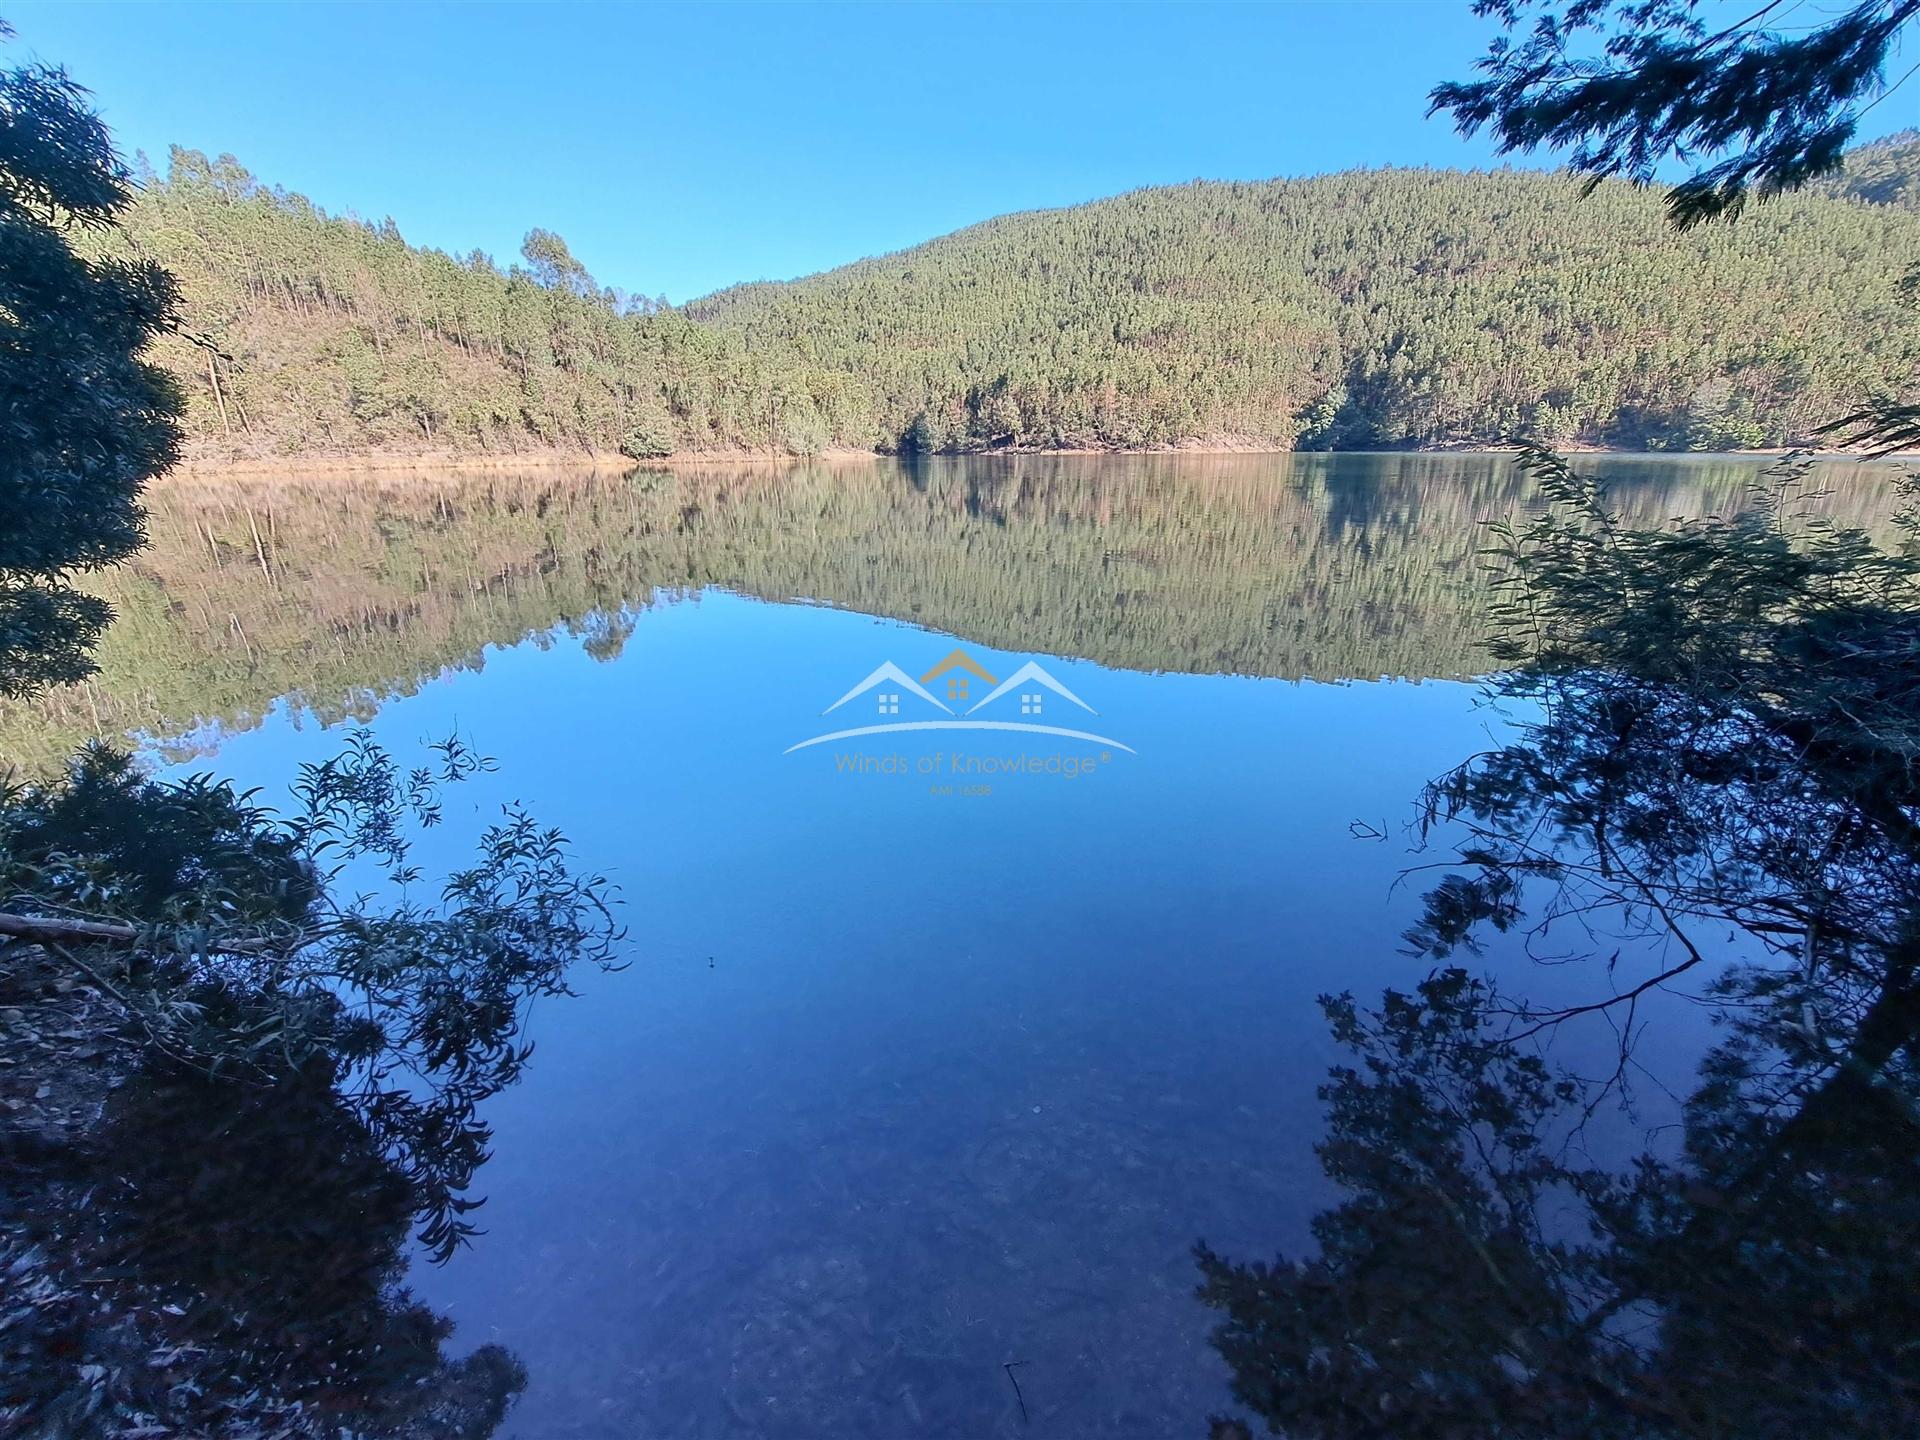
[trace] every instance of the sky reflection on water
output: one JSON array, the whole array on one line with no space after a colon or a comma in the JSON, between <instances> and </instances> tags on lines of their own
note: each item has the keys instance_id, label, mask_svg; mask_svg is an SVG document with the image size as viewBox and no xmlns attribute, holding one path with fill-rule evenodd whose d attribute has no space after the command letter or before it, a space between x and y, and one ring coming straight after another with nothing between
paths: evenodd
<instances>
[{"instance_id":1,"label":"sky reflection on water","mask_svg":"<svg viewBox=\"0 0 1920 1440\"><path fill-rule=\"evenodd\" d=\"M1239 1252L1298 1246L1327 1191L1310 1155L1320 1124L1314 1089L1335 1057L1314 997L1410 981L1397 937L1414 916L1417 890L1395 889L1407 801L1424 780L1484 742L1492 717L1459 682L1320 683L1112 671L1071 659L1049 665L1133 750L1082 776L996 775L988 795L936 795L920 776L844 772L831 746L783 755L830 700L884 657L917 674L952 649L952 639L854 614L711 594L650 610L615 663L598 664L574 641L504 651L382 710L373 727L396 750L459 726L501 764L461 806L525 796L624 888L636 964L536 1013L530 1077L491 1107L497 1138L479 1247L417 1283L469 1341L501 1340L527 1361L534 1381L508 1429L515 1435L1020 1433L1006 1362L1015 1361L1034 1433L1104 1435L1193 1430L1225 1394L1187 1249L1196 1237ZM250 782L329 753L336 736L279 719L227 741L220 764ZM951 736L891 740L910 761L952 746ZM1024 658L968 646L997 675ZM1388 831L1386 843L1353 836L1355 820Z\"/></svg>"},{"instance_id":2,"label":"sky reflection on water","mask_svg":"<svg viewBox=\"0 0 1920 1440\"><path fill-rule=\"evenodd\" d=\"M1332 1046L1316 996L1412 986L1426 971L1400 951L1422 889L1404 825L1421 784L1486 744L1501 722L1461 680L1309 680L1391 652L1413 673L1457 675L1471 653L1474 520L1514 504L1513 478L1488 457L1259 457L1221 462L976 463L822 483L647 478L540 494L540 524L559 527L524 564L512 558L529 509L500 489L378 513L368 594L421 585L364 635L403 635L408 617L467 634L456 604L520 614L517 587L582 572L601 609L552 615L527 638L397 683L357 708L400 757L457 728L500 766L448 797L447 823L415 852L429 874L451 866L502 802L520 798L624 891L634 964L535 1012L530 1074L489 1106L497 1136L476 1248L415 1277L421 1297L459 1322L458 1341L509 1345L533 1376L509 1435L1197 1435L1227 1396L1189 1248L1198 1237L1234 1255L1300 1250L1329 1190L1312 1155ZM874 694L821 714L885 660L919 678L959 646L996 679L1035 659L1098 717L1046 696L1048 723L1082 726L1131 750L1026 733L906 732L788 749L828 728L894 719ZM337 752L340 728L314 724L311 694L207 733L220 773L278 792L301 763ZM255 582L262 634L329 612L330 591L296 589L297 551L260 584L242 568L194 577L183 550L181 593ZM1655 518L1743 488L1727 465L1643 465L1635 506ZM1677 1005L1650 1016L1643 1047L1682 1071L1702 1042L1701 1013ZM923 598L942 617L978 613L985 638L1061 636L1055 657L862 612L921 615ZM1495 949L1484 960L1545 1002L1586 982ZM1081 757L1086 773L953 771L954 755ZM1598 1116L1587 1139L1602 1158L1638 1137L1641 1117ZM608 591L627 573L658 576L646 590ZM862 560L863 526L890 537ZM278 495L289 536L307 522Z\"/></svg>"}]
</instances>

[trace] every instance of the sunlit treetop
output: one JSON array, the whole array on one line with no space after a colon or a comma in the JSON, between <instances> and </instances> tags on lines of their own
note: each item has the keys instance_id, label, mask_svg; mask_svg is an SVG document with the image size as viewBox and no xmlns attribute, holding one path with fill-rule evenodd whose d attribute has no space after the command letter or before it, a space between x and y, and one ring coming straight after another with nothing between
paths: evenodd
<instances>
[{"instance_id":1,"label":"sunlit treetop","mask_svg":"<svg viewBox=\"0 0 1920 1440\"><path fill-rule=\"evenodd\" d=\"M0 207L27 212L42 220L58 216L92 227L106 224L132 200L127 171L116 155L107 129L89 106L87 93L60 68L31 64L10 70L0 91ZM12 37L12 29L0 20L0 42Z\"/></svg>"}]
</instances>

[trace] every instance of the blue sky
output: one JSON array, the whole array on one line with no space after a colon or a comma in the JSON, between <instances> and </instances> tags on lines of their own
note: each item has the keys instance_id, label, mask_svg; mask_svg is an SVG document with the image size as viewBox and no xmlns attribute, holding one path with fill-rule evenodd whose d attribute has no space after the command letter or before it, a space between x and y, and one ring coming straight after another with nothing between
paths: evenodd
<instances>
[{"instance_id":1,"label":"blue sky","mask_svg":"<svg viewBox=\"0 0 1920 1440\"><path fill-rule=\"evenodd\" d=\"M1491 148L1424 117L1424 94L1436 80L1463 76L1491 33L1462 0L1394 4L638 6L56 4L0 0L22 51L66 66L93 91L127 154L144 148L162 168L169 144L234 155L264 180L304 193L329 211L393 217L410 240L463 253L477 246L507 261L532 225L558 230L602 283L681 301L740 280L792 277L895 249L1006 211L1056 205L1194 177L1252 179L1386 164L1487 165ZM1876 134L1908 122L1878 113Z\"/></svg>"}]
</instances>

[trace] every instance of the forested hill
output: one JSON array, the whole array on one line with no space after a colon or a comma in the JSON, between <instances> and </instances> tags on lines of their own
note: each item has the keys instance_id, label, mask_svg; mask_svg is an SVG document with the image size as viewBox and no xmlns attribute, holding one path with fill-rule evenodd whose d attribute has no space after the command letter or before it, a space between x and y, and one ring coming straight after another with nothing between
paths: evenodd
<instances>
[{"instance_id":1,"label":"forested hill","mask_svg":"<svg viewBox=\"0 0 1920 1440\"><path fill-rule=\"evenodd\" d=\"M493 452L556 448L652 455L689 450L1120 448L1200 444L1400 448L1486 442L1514 433L1633 447L1714 449L1795 442L1875 389L1907 389L1920 361L1920 327L1895 298L1899 274L1920 259L1920 218L1911 181L1920 141L1907 137L1856 153L1862 165L1828 190L1754 206L1739 223L1671 233L1657 194L1609 184L1583 200L1577 180L1529 172L1370 171L1265 183L1203 183L1147 190L1076 208L1005 216L918 247L791 283L744 285L675 311L601 289L552 234L532 233L522 266L415 249L393 227L326 215L302 199L264 186L233 162L176 151L166 179L148 175L129 224L130 242L180 275L195 338L169 341L163 356L185 388L195 452L206 455L356 454L370 449Z\"/></svg>"},{"instance_id":2,"label":"forested hill","mask_svg":"<svg viewBox=\"0 0 1920 1440\"><path fill-rule=\"evenodd\" d=\"M1707 448L1781 443L1842 412L1864 384L1912 383L1920 329L1896 304L1895 281L1920 255L1920 215L1896 207L1799 196L1751 207L1738 223L1672 233L1659 194L1611 184L1583 199L1577 179L1524 172L1464 173L1388 170L1254 184L1203 183L1143 191L1071 209L1008 216L905 251L790 284L737 287L691 307L689 314L764 351L787 351L861 381L883 436L908 433L925 446L1160 444L1198 436L1342 447L1460 444L1523 429L1555 440Z\"/></svg>"},{"instance_id":3,"label":"forested hill","mask_svg":"<svg viewBox=\"0 0 1920 1440\"><path fill-rule=\"evenodd\" d=\"M1895 205L1920 212L1920 129L1909 129L1849 151L1843 172L1815 183L1815 192L1825 195L1871 203Z\"/></svg>"},{"instance_id":4,"label":"forested hill","mask_svg":"<svg viewBox=\"0 0 1920 1440\"><path fill-rule=\"evenodd\" d=\"M678 449L781 448L805 451L866 424L851 378L785 366L775 373L741 343L675 312L598 287L556 235L531 232L523 264L504 270L478 251L461 258L408 245L394 225L328 215L298 195L267 187L232 160L175 149L165 178L143 172L138 199L107 244L127 244L165 265L182 283L186 334L163 342L160 359L182 382L191 454L202 456L360 456L371 450L494 453L557 449L659 456Z\"/></svg>"}]
</instances>

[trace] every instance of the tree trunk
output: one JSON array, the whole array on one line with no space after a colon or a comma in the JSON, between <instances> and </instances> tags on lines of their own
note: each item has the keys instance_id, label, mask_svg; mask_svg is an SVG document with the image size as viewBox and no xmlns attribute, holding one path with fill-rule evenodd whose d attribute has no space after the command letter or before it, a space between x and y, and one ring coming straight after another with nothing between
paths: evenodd
<instances>
[{"instance_id":1,"label":"tree trunk","mask_svg":"<svg viewBox=\"0 0 1920 1440\"><path fill-rule=\"evenodd\" d=\"M217 372L214 354L209 350L207 360L210 381L223 424L223 431L230 437L231 429L227 408Z\"/></svg>"}]
</instances>

